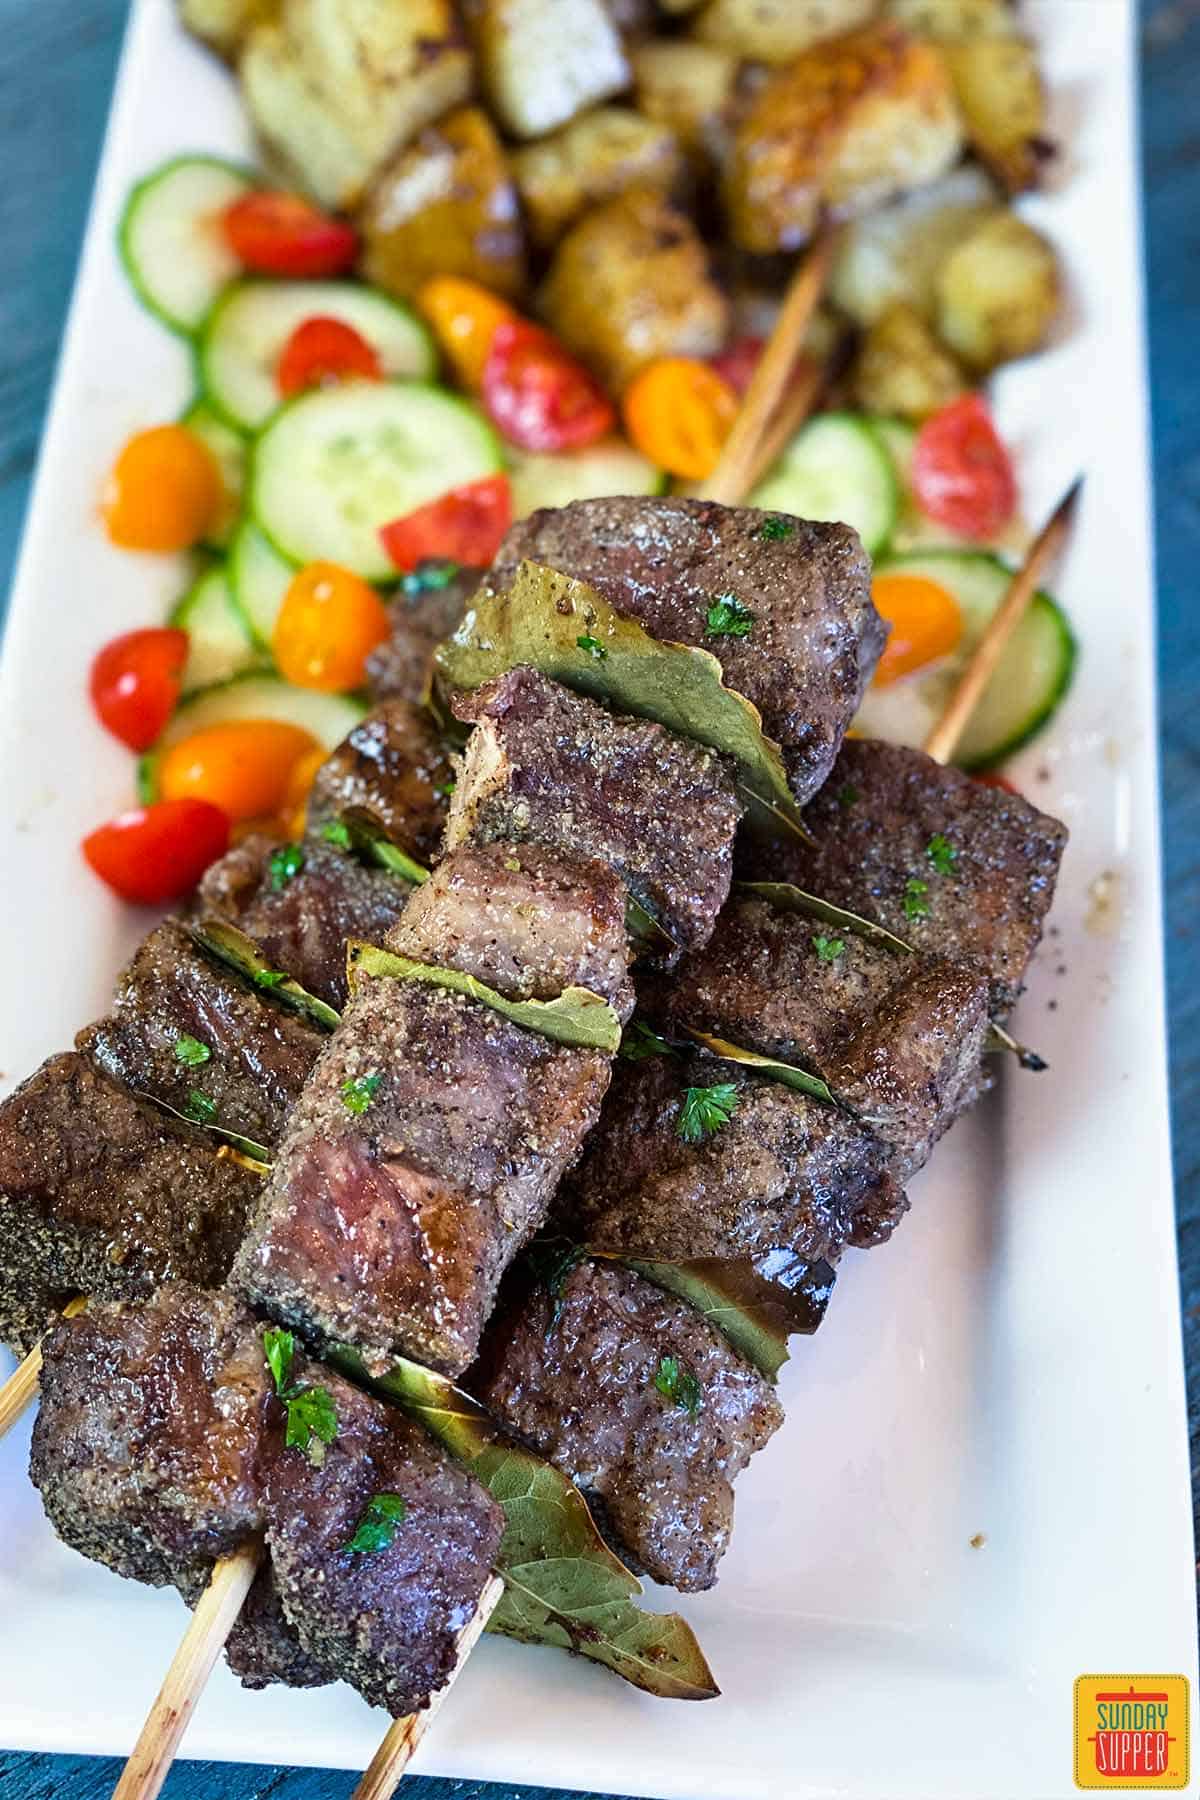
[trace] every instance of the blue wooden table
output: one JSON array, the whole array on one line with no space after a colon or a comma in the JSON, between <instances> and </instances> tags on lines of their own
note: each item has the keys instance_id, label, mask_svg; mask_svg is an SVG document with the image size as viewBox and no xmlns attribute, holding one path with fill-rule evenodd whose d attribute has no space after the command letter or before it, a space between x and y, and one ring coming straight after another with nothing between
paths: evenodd
<instances>
[{"instance_id":1,"label":"blue wooden table","mask_svg":"<svg viewBox=\"0 0 1200 1800\"><path fill-rule=\"evenodd\" d=\"M1200 1101L1200 759L1200 626L1197 619L1200 524L1200 105L1200 0L1143 0L1143 126L1155 463L1172 1093L1194 1494L1200 1493ZM7 590L107 107L126 3L119 0L0 0L0 237L6 272L0 287L0 605ZM329 1772L180 1763L167 1781L167 1800L345 1800L354 1777ZM5 1800L96 1800L111 1793L118 1765L89 1759L0 1752L0 1792ZM536 1790L414 1778L404 1789L412 1800L538 1800Z\"/></svg>"}]
</instances>

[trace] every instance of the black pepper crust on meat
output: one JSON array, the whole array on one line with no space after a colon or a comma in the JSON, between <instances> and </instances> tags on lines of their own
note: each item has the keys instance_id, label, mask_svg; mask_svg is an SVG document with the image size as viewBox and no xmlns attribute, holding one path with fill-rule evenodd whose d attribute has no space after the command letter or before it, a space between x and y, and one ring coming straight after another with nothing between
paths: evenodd
<instances>
[{"instance_id":1,"label":"black pepper crust on meat","mask_svg":"<svg viewBox=\"0 0 1200 1800\"><path fill-rule=\"evenodd\" d=\"M1017 796L981 784L959 770L937 764L921 752L872 740L847 740L826 786L804 812L814 842L745 843L739 873L752 880L787 881L881 924L920 951L977 963L989 977L992 1012L1004 1015L1015 1002L1050 906L1067 837L1066 827Z\"/></svg>"},{"instance_id":2,"label":"black pepper crust on meat","mask_svg":"<svg viewBox=\"0 0 1200 1800\"><path fill-rule=\"evenodd\" d=\"M682 949L706 942L729 891L734 838L741 813L732 771L718 754L646 720L619 715L523 666L453 701L457 717L474 724L451 805L446 837L447 848L498 840L536 842L575 856L600 858L620 875L633 898L666 930L678 951L659 959L669 964Z\"/></svg>"},{"instance_id":3,"label":"black pepper crust on meat","mask_svg":"<svg viewBox=\"0 0 1200 1800\"><path fill-rule=\"evenodd\" d=\"M430 714L406 699L394 698L376 706L325 760L313 781L307 805L307 825L310 836L328 822L351 810L366 810L379 822L388 838L421 863L429 863L437 853L445 823L447 806L446 789L453 775L451 759Z\"/></svg>"},{"instance_id":4,"label":"black pepper crust on meat","mask_svg":"<svg viewBox=\"0 0 1200 1800\"><path fill-rule=\"evenodd\" d=\"M81 1292L103 1298L148 1294L165 1281L184 1278L207 1288L223 1281L261 1183L258 1177L217 1154L200 1134L123 1090L76 1052L53 1056L0 1106L0 1339L25 1352L41 1336L50 1313Z\"/></svg>"},{"instance_id":5,"label":"black pepper crust on meat","mask_svg":"<svg viewBox=\"0 0 1200 1800\"><path fill-rule=\"evenodd\" d=\"M658 1580L689 1592L712 1587L733 1526L733 1480L783 1421L783 1411L770 1386L694 1308L618 1265L582 1260L555 1295L534 1286L490 1326L474 1390L499 1418L582 1487L600 1495L612 1532L642 1568Z\"/></svg>"},{"instance_id":6,"label":"black pepper crust on meat","mask_svg":"<svg viewBox=\"0 0 1200 1800\"><path fill-rule=\"evenodd\" d=\"M442 585L421 585L420 573L399 586L390 608L392 635L371 654L367 662L367 684L373 703L398 697L420 706L430 685L434 650L458 628L484 571L464 566Z\"/></svg>"},{"instance_id":7,"label":"black pepper crust on meat","mask_svg":"<svg viewBox=\"0 0 1200 1800\"><path fill-rule=\"evenodd\" d=\"M657 638L705 647L720 660L729 684L759 708L767 734L780 744L793 792L800 803L808 800L824 781L884 646L888 629L871 602L869 559L852 529L681 497L594 499L534 513L511 528L485 580L501 591L526 559L590 583L619 613L636 618ZM709 607L731 594L754 614L753 628L745 637L713 636L707 632ZM767 517L780 519L791 529L783 536L761 530Z\"/></svg>"}]
</instances>

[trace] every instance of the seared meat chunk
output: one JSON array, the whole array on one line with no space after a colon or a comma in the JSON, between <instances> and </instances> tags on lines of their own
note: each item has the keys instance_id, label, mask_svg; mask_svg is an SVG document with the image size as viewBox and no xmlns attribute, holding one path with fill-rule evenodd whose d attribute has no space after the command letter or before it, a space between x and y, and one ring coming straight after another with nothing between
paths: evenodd
<instances>
[{"instance_id":1,"label":"seared meat chunk","mask_svg":"<svg viewBox=\"0 0 1200 1800\"><path fill-rule=\"evenodd\" d=\"M375 707L322 764L313 783L306 812L309 832L319 831L324 823L352 810L366 810L380 823L389 839L421 863L429 863L437 853L446 817L446 786L452 776L451 760L428 712L405 699L393 698Z\"/></svg>"},{"instance_id":2,"label":"seared meat chunk","mask_svg":"<svg viewBox=\"0 0 1200 1800\"><path fill-rule=\"evenodd\" d=\"M271 873L271 854L276 847L268 838L252 835L209 868L200 885L193 910L198 917L213 915L228 920L253 939L273 966L287 973L313 994L340 1008L347 998L346 943L352 937L380 943L402 911L412 888L392 873L364 865L314 834L304 844L304 863L300 871L280 887Z\"/></svg>"},{"instance_id":3,"label":"seared meat chunk","mask_svg":"<svg viewBox=\"0 0 1200 1800\"><path fill-rule=\"evenodd\" d=\"M199 948L182 922L169 919L148 935L119 979L112 1013L79 1033L76 1047L117 1082L185 1113L195 1112L197 1098L214 1106L216 1124L271 1146L277 1139L323 1044L325 1035L296 1015L272 1003Z\"/></svg>"},{"instance_id":4,"label":"seared meat chunk","mask_svg":"<svg viewBox=\"0 0 1200 1800\"><path fill-rule=\"evenodd\" d=\"M769 1261L772 1251L784 1250L807 1262L835 1262L844 1243L879 1242L907 1208L907 1201L888 1170L888 1150L871 1132L844 1113L789 1088L712 1057L664 1055L636 1063L620 1063L600 1121L562 1197L560 1210L575 1236L597 1247L649 1258L680 1259L712 1257ZM719 1084L732 1089L729 1119L696 1142L682 1137L688 1088L704 1089Z\"/></svg>"},{"instance_id":5,"label":"seared meat chunk","mask_svg":"<svg viewBox=\"0 0 1200 1800\"><path fill-rule=\"evenodd\" d=\"M124 1091L75 1052L52 1057L0 1106L0 1339L26 1351L44 1330L50 1313L81 1292L106 1298L145 1295L169 1279L185 1278L207 1287L224 1280L260 1178L216 1154L201 1134Z\"/></svg>"},{"instance_id":6,"label":"seared meat chunk","mask_svg":"<svg viewBox=\"0 0 1200 1800\"><path fill-rule=\"evenodd\" d=\"M805 802L824 781L884 645L888 629L870 601L870 563L855 533L844 525L817 523L687 498L596 498L534 513L511 528L486 580L502 591L523 559L546 565L592 585L619 613L636 618L657 638L703 647L720 659L728 685L750 699L760 711L766 733L780 744L795 798ZM710 635L708 615L715 603L732 596L750 610L754 620L746 636Z\"/></svg>"},{"instance_id":7,"label":"seared meat chunk","mask_svg":"<svg viewBox=\"0 0 1200 1800\"><path fill-rule=\"evenodd\" d=\"M655 1579L689 1592L712 1587L734 1523L732 1481L783 1421L782 1409L769 1385L695 1309L621 1266L584 1260L571 1271L558 1295L536 1286L489 1330L477 1393L499 1418L583 1487L600 1495L615 1535Z\"/></svg>"},{"instance_id":8,"label":"seared meat chunk","mask_svg":"<svg viewBox=\"0 0 1200 1800\"><path fill-rule=\"evenodd\" d=\"M259 1689L277 1683L293 1687L312 1687L330 1684L341 1671L324 1667L306 1650L284 1612L274 1567L269 1557L264 1560L224 1647L228 1666L246 1688ZM198 1595L184 1592L191 1604Z\"/></svg>"},{"instance_id":9,"label":"seared meat chunk","mask_svg":"<svg viewBox=\"0 0 1200 1800\"><path fill-rule=\"evenodd\" d=\"M985 786L958 770L937 764L921 752L872 740L850 740L843 746L827 785L806 810L806 821L815 841L747 845L744 873L757 880L787 881L879 923L921 951L976 962L989 978L992 1010L1003 1015L1015 1002L1050 905L1067 836L1066 827L1017 796Z\"/></svg>"},{"instance_id":10,"label":"seared meat chunk","mask_svg":"<svg viewBox=\"0 0 1200 1800\"><path fill-rule=\"evenodd\" d=\"M982 1089L981 1057L988 1020L988 985L982 973L969 965L934 956L908 955L824 923L781 910L756 897L737 895L723 913L715 940L686 959L670 982L649 977L639 992L643 1008L668 1034L683 1037L688 1027L805 1068L825 1080L840 1102L867 1121L894 1153L893 1173L902 1182L924 1164L939 1136Z\"/></svg>"},{"instance_id":11,"label":"seared meat chunk","mask_svg":"<svg viewBox=\"0 0 1200 1800\"><path fill-rule=\"evenodd\" d=\"M429 564L404 578L391 606L392 636L371 653L367 663L368 687L373 703L397 697L422 705L430 685L434 650L461 622L482 575L482 570L465 566L449 574L450 565Z\"/></svg>"},{"instance_id":12,"label":"seared meat chunk","mask_svg":"<svg viewBox=\"0 0 1200 1800\"><path fill-rule=\"evenodd\" d=\"M456 715L475 724L452 800L446 835L447 847L498 840L538 842L574 856L599 858L617 871L635 901L663 928L679 949L706 942L730 887L733 841L741 811L731 770L718 754L648 721L618 715L524 666L454 700Z\"/></svg>"},{"instance_id":13,"label":"seared meat chunk","mask_svg":"<svg viewBox=\"0 0 1200 1800\"><path fill-rule=\"evenodd\" d=\"M464 847L450 851L425 884L415 889L403 915L386 940L388 948L407 957L474 976L514 1000L552 1000L575 984L607 998L624 1022L632 1011L634 996L628 971L629 951L625 927L625 890L619 878L601 862L568 859L534 845L495 843L480 848Z\"/></svg>"}]
</instances>

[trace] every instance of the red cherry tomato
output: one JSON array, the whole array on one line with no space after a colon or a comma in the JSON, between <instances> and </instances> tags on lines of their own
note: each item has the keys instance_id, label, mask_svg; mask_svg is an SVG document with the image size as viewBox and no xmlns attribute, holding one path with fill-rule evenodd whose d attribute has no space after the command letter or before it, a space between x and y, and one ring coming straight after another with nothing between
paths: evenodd
<instances>
[{"instance_id":1,"label":"red cherry tomato","mask_svg":"<svg viewBox=\"0 0 1200 1800\"><path fill-rule=\"evenodd\" d=\"M955 399L925 422L918 434L912 459L911 484L919 507L932 519L958 535L981 541L994 535L1011 519L1017 504L1016 481L1008 452L997 434L984 401L975 393Z\"/></svg>"},{"instance_id":2,"label":"red cherry tomato","mask_svg":"<svg viewBox=\"0 0 1200 1800\"><path fill-rule=\"evenodd\" d=\"M327 277L344 273L354 262L358 249L358 235L349 224L331 216L298 194L258 189L233 202L222 215L226 238L238 260L248 269L264 274L303 278Z\"/></svg>"},{"instance_id":3,"label":"red cherry tomato","mask_svg":"<svg viewBox=\"0 0 1200 1800\"><path fill-rule=\"evenodd\" d=\"M98 828L82 841L83 854L94 871L122 898L138 904L159 905L182 897L193 889L208 866L227 851L231 834L228 816L207 801L188 798L160 802L125 812Z\"/></svg>"},{"instance_id":4,"label":"red cherry tomato","mask_svg":"<svg viewBox=\"0 0 1200 1800\"><path fill-rule=\"evenodd\" d=\"M481 389L484 404L493 421L511 442L532 451L555 451L590 444L614 429L615 409L593 376L548 333L522 319L501 321L494 330L483 370Z\"/></svg>"},{"instance_id":5,"label":"red cherry tomato","mask_svg":"<svg viewBox=\"0 0 1200 1800\"><path fill-rule=\"evenodd\" d=\"M189 645L186 631L171 628L140 629L117 637L101 649L93 661L90 678L90 692L94 708L104 727L134 751L143 751L156 741L176 706Z\"/></svg>"},{"instance_id":6,"label":"red cherry tomato","mask_svg":"<svg viewBox=\"0 0 1200 1800\"><path fill-rule=\"evenodd\" d=\"M512 521L512 497L508 476L498 474L463 485L381 528L380 537L385 550L399 571L409 572L425 559L443 559L462 564L485 566L492 561Z\"/></svg>"},{"instance_id":7,"label":"red cherry tomato","mask_svg":"<svg viewBox=\"0 0 1200 1800\"><path fill-rule=\"evenodd\" d=\"M355 377L378 381L382 373L380 357L374 347L353 327L333 317L317 315L302 322L287 340L277 366L277 384L283 396L290 396L311 387Z\"/></svg>"},{"instance_id":8,"label":"red cherry tomato","mask_svg":"<svg viewBox=\"0 0 1200 1800\"><path fill-rule=\"evenodd\" d=\"M758 336L747 336L735 340L717 355L709 358L710 365L740 397L745 394L765 347L765 340Z\"/></svg>"}]
</instances>

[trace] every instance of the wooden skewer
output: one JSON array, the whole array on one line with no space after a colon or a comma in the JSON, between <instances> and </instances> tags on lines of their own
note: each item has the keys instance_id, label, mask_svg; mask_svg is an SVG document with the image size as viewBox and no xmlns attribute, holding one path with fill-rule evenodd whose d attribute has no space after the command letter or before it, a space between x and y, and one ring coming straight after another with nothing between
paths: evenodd
<instances>
[{"instance_id":1,"label":"wooden skewer","mask_svg":"<svg viewBox=\"0 0 1200 1800\"><path fill-rule=\"evenodd\" d=\"M924 745L925 752L938 763L949 763L967 724L984 691L1017 624L1024 615L1045 571L1059 554L1070 528L1083 479L1081 475L1061 500L1045 526L1040 530L962 675L940 720L930 733Z\"/></svg>"},{"instance_id":2,"label":"wooden skewer","mask_svg":"<svg viewBox=\"0 0 1200 1800\"><path fill-rule=\"evenodd\" d=\"M25 1357L11 1376L0 1388L0 1437L4 1436L23 1414L37 1393L43 1362L43 1355L40 1341ZM72 1317L86 1305L84 1297L77 1297L64 1308L63 1317Z\"/></svg>"},{"instance_id":3,"label":"wooden skewer","mask_svg":"<svg viewBox=\"0 0 1200 1800\"><path fill-rule=\"evenodd\" d=\"M493 1575L484 1589L474 1613L458 1637L455 1664L446 1684L433 1695L427 1709L393 1721L350 1800L389 1800L406 1771L413 1754L428 1730L503 1594L504 1584L500 1577Z\"/></svg>"},{"instance_id":4,"label":"wooden skewer","mask_svg":"<svg viewBox=\"0 0 1200 1800\"><path fill-rule=\"evenodd\" d=\"M253 1538L235 1552L217 1562L208 1585L196 1607L137 1742L114 1791L113 1800L155 1800L162 1787L203 1688L237 1618L257 1572L262 1554L261 1542Z\"/></svg>"},{"instance_id":5,"label":"wooden skewer","mask_svg":"<svg viewBox=\"0 0 1200 1800\"><path fill-rule=\"evenodd\" d=\"M815 361L805 360L793 377L766 425L748 470L745 491L735 497L740 501L761 480L814 409L827 375L827 370Z\"/></svg>"}]
</instances>

